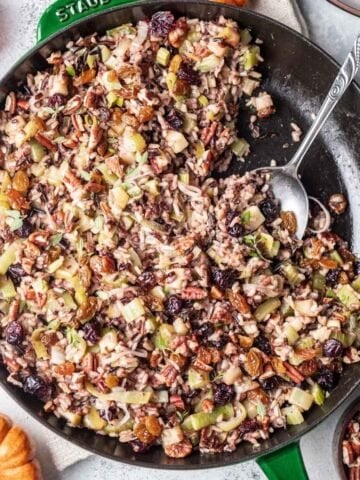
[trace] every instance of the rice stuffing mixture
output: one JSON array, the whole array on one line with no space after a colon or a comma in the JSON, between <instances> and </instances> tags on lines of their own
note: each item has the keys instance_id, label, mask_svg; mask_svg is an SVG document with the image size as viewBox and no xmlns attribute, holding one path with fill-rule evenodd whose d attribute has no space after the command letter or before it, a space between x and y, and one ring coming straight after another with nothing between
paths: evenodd
<instances>
[{"instance_id":1,"label":"rice stuffing mixture","mask_svg":"<svg viewBox=\"0 0 360 480\"><path fill-rule=\"evenodd\" d=\"M235 123L241 98L259 121L275 112L271 96L259 89L261 75L254 70L262 57L248 30L240 31L236 23L221 17L216 21L180 18L176 21L170 12L158 12L149 20L116 28L101 37L94 35L69 44L65 52L53 52L48 59L49 70L28 76L26 84L9 94L0 115L0 311L0 355L9 372L8 380L43 401L45 411L66 419L69 425L86 427L129 444L140 454L159 444L173 458L185 457L195 450L205 453L230 452L243 440L256 445L276 429L301 423L313 404L322 405L329 392L336 386L344 364L359 361L357 327L360 304L360 266L341 238L323 228L321 233L311 233L302 241L295 240L296 220L292 212L283 212L269 188L269 176L248 174L219 180L211 177L212 171L226 169L233 156L243 159L250 146L236 135Z\"/></svg>"}]
</instances>

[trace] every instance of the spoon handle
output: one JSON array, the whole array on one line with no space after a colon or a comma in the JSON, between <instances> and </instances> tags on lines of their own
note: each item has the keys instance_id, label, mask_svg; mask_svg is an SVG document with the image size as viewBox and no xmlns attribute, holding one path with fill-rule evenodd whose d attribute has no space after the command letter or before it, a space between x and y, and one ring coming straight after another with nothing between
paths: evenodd
<instances>
[{"instance_id":1,"label":"spoon handle","mask_svg":"<svg viewBox=\"0 0 360 480\"><path fill-rule=\"evenodd\" d=\"M316 118L301 143L297 151L286 167L291 167L291 172L296 172L300 164L311 145L322 127L338 102L342 97L354 78L360 66L360 33L355 41L352 49L346 59L332 85L329 92L320 109Z\"/></svg>"}]
</instances>

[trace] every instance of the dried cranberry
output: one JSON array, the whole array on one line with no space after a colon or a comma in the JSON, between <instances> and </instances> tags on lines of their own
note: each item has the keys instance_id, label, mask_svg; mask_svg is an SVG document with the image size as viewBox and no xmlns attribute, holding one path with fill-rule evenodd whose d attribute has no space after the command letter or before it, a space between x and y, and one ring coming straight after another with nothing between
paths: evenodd
<instances>
[{"instance_id":1,"label":"dried cranberry","mask_svg":"<svg viewBox=\"0 0 360 480\"><path fill-rule=\"evenodd\" d=\"M83 327L84 337L84 339L90 343L94 344L98 342L100 338L100 325L95 321L91 321L86 323Z\"/></svg>"},{"instance_id":2,"label":"dried cranberry","mask_svg":"<svg viewBox=\"0 0 360 480\"><path fill-rule=\"evenodd\" d=\"M187 82L187 83L195 85L199 85L200 81L200 77L197 71L195 71L193 67L188 63L184 62L182 62L177 72L177 77L182 80Z\"/></svg>"},{"instance_id":3,"label":"dried cranberry","mask_svg":"<svg viewBox=\"0 0 360 480\"><path fill-rule=\"evenodd\" d=\"M256 420L252 419L247 419L243 421L240 426L240 433L243 435L247 433L256 431L259 427L259 426Z\"/></svg>"},{"instance_id":4,"label":"dried cranberry","mask_svg":"<svg viewBox=\"0 0 360 480\"><path fill-rule=\"evenodd\" d=\"M110 110L108 108L104 107L99 107L97 113L97 117L98 117L100 121L106 122L110 120L111 114Z\"/></svg>"},{"instance_id":5,"label":"dried cranberry","mask_svg":"<svg viewBox=\"0 0 360 480\"><path fill-rule=\"evenodd\" d=\"M232 401L233 398L235 393L232 385L228 385L224 383L219 383L214 385L215 390L214 397L214 403L217 405L224 405Z\"/></svg>"},{"instance_id":6,"label":"dried cranberry","mask_svg":"<svg viewBox=\"0 0 360 480\"><path fill-rule=\"evenodd\" d=\"M324 369L317 377L317 382L324 390L329 391L333 389L337 385L339 376L334 372L327 369Z\"/></svg>"},{"instance_id":7,"label":"dried cranberry","mask_svg":"<svg viewBox=\"0 0 360 480\"><path fill-rule=\"evenodd\" d=\"M155 13L152 17L150 23L150 30L151 34L157 37L165 37L170 31L175 19L172 13L168 11L161 11Z\"/></svg>"},{"instance_id":8,"label":"dried cranberry","mask_svg":"<svg viewBox=\"0 0 360 480\"><path fill-rule=\"evenodd\" d=\"M262 201L259 205L260 210L264 216L267 222L270 223L274 221L275 219L279 217L280 211L279 205L278 205L273 201L269 199Z\"/></svg>"},{"instance_id":9,"label":"dried cranberry","mask_svg":"<svg viewBox=\"0 0 360 480\"><path fill-rule=\"evenodd\" d=\"M48 103L49 107L53 108L61 106L65 104L67 100L65 96L59 93L56 93L49 98Z\"/></svg>"},{"instance_id":10,"label":"dried cranberry","mask_svg":"<svg viewBox=\"0 0 360 480\"><path fill-rule=\"evenodd\" d=\"M8 275L15 285L16 286L18 286L21 282L22 277L26 276L26 273L20 263L15 263L17 264L12 264L9 268L7 272Z\"/></svg>"},{"instance_id":11,"label":"dried cranberry","mask_svg":"<svg viewBox=\"0 0 360 480\"><path fill-rule=\"evenodd\" d=\"M45 381L43 378L38 375L29 375L24 382L24 392L34 395L40 399L45 401L49 397L50 391L49 385Z\"/></svg>"},{"instance_id":12,"label":"dried cranberry","mask_svg":"<svg viewBox=\"0 0 360 480\"><path fill-rule=\"evenodd\" d=\"M183 126L184 121L181 113L175 109L173 109L166 115L166 120L173 129L178 130Z\"/></svg>"},{"instance_id":13,"label":"dried cranberry","mask_svg":"<svg viewBox=\"0 0 360 480\"><path fill-rule=\"evenodd\" d=\"M22 223L22 225L19 229L15 230L15 232L18 236L22 238L26 238L33 232L34 228L33 226L28 219L25 218Z\"/></svg>"},{"instance_id":14,"label":"dried cranberry","mask_svg":"<svg viewBox=\"0 0 360 480\"><path fill-rule=\"evenodd\" d=\"M261 385L264 390L268 391L273 390L278 387L282 380L279 376L275 375L272 376L267 378L266 378L261 381Z\"/></svg>"},{"instance_id":15,"label":"dried cranberry","mask_svg":"<svg viewBox=\"0 0 360 480\"><path fill-rule=\"evenodd\" d=\"M218 350L219 350L223 349L228 342L229 341L229 337L228 336L224 334L219 339L213 340L209 340L207 343L208 346L216 348Z\"/></svg>"},{"instance_id":16,"label":"dried cranberry","mask_svg":"<svg viewBox=\"0 0 360 480\"><path fill-rule=\"evenodd\" d=\"M112 405L107 409L105 410L100 410L100 412L99 413L102 418L110 422L118 417L118 411L116 407Z\"/></svg>"},{"instance_id":17,"label":"dried cranberry","mask_svg":"<svg viewBox=\"0 0 360 480\"><path fill-rule=\"evenodd\" d=\"M263 352L268 355L270 355L272 354L272 350L271 345L269 339L265 336L261 334L255 338L253 345L256 349L257 348Z\"/></svg>"},{"instance_id":18,"label":"dried cranberry","mask_svg":"<svg viewBox=\"0 0 360 480\"><path fill-rule=\"evenodd\" d=\"M222 289L232 288L230 287L236 282L238 275L237 271L233 269L228 269L222 270L217 268L213 268L211 273L212 279L213 282Z\"/></svg>"},{"instance_id":19,"label":"dried cranberry","mask_svg":"<svg viewBox=\"0 0 360 480\"><path fill-rule=\"evenodd\" d=\"M323 346L323 352L325 356L333 358L342 356L343 351L343 347L340 341L336 339L332 338L331 338L327 340L326 341Z\"/></svg>"},{"instance_id":20,"label":"dried cranberry","mask_svg":"<svg viewBox=\"0 0 360 480\"><path fill-rule=\"evenodd\" d=\"M173 315L177 314L181 311L184 306L184 303L182 299L175 295L172 295L166 300L165 305L166 312Z\"/></svg>"},{"instance_id":21,"label":"dried cranberry","mask_svg":"<svg viewBox=\"0 0 360 480\"><path fill-rule=\"evenodd\" d=\"M143 289L147 291L152 289L153 288L154 288L157 283L156 277L155 276L153 272L149 271L144 271L137 279L137 284Z\"/></svg>"},{"instance_id":22,"label":"dried cranberry","mask_svg":"<svg viewBox=\"0 0 360 480\"><path fill-rule=\"evenodd\" d=\"M5 338L7 342L8 343L15 346L20 346L25 337L25 333L23 328L21 324L17 321L11 321L6 328L5 333Z\"/></svg>"},{"instance_id":23,"label":"dried cranberry","mask_svg":"<svg viewBox=\"0 0 360 480\"><path fill-rule=\"evenodd\" d=\"M147 453L152 446L151 442L150 444L146 444L137 439L134 440L130 442L130 443L135 453Z\"/></svg>"},{"instance_id":24,"label":"dried cranberry","mask_svg":"<svg viewBox=\"0 0 360 480\"><path fill-rule=\"evenodd\" d=\"M326 275L326 285L333 287L337 284L341 270L338 268L334 269L330 269Z\"/></svg>"},{"instance_id":25,"label":"dried cranberry","mask_svg":"<svg viewBox=\"0 0 360 480\"><path fill-rule=\"evenodd\" d=\"M206 322L194 330L194 332L199 341L201 342L205 340L211 335L214 333L214 326L210 322Z\"/></svg>"}]
</instances>

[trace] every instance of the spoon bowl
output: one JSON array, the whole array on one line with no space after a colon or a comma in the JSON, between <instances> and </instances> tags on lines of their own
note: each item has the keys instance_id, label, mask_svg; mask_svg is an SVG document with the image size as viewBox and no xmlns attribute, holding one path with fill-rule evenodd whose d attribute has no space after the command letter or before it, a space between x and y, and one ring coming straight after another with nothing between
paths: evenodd
<instances>
[{"instance_id":1,"label":"spoon bowl","mask_svg":"<svg viewBox=\"0 0 360 480\"><path fill-rule=\"evenodd\" d=\"M309 200L305 189L298 176L298 169L304 157L326 121L338 102L342 97L356 75L360 66L360 33L356 39L352 49L346 59L334 81L320 109L316 118L301 143L296 153L287 165L278 167L265 167L252 170L256 173L267 172L271 174L270 184L276 198L280 201L282 211L292 211L295 216L297 224L296 235L298 239L302 239L306 229L309 217Z\"/></svg>"}]
</instances>

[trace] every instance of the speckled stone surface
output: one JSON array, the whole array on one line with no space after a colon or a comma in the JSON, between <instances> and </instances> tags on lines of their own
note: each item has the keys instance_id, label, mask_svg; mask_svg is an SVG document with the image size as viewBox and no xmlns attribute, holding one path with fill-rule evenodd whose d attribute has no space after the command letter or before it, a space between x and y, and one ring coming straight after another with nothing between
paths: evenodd
<instances>
[{"instance_id":1,"label":"speckled stone surface","mask_svg":"<svg viewBox=\"0 0 360 480\"><path fill-rule=\"evenodd\" d=\"M35 28L42 11L50 4L52 0L0 0L0 77L10 68L13 63L35 43ZM335 8L323 0L297 0L308 24L310 37L337 60L341 62L350 48L356 33L360 30L360 20ZM46 480L113 480L120 477L124 480L188 480L195 472L177 472L149 470L126 466L94 456L70 467L60 474L55 472L47 455L46 445L38 445ZM341 413L349 402L360 394L359 389L333 416L301 440L301 448L310 480L334 480L338 478L333 464L332 445L334 428ZM219 469L196 472L196 478L198 480L262 480L266 479L254 461L235 466ZM13 412L6 412L16 418L16 406Z\"/></svg>"}]
</instances>

